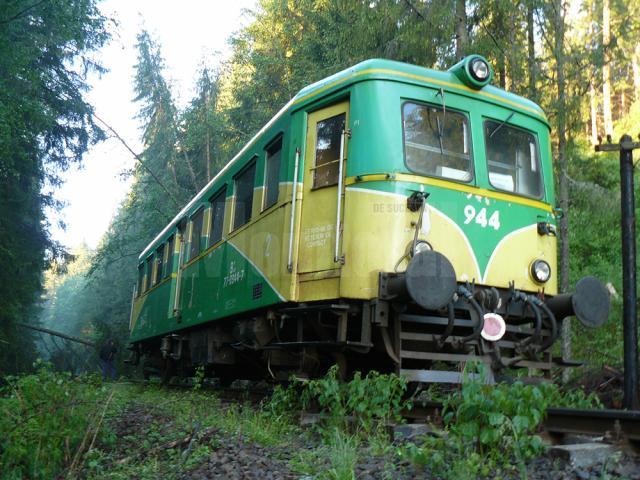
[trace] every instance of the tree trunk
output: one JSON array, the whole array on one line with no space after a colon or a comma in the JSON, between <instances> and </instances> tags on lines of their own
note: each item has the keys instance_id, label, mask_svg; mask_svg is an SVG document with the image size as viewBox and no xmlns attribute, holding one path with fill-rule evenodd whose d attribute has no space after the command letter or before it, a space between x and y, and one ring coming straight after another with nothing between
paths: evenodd
<instances>
[{"instance_id":1,"label":"tree trunk","mask_svg":"<svg viewBox=\"0 0 640 480\"><path fill-rule=\"evenodd\" d=\"M556 83L558 99L557 108L557 150L560 173L559 180L560 206L565 213L559 221L561 238L560 265L560 292L567 292L569 288L569 259L570 252L569 248L568 201L568 169L566 153L566 88L564 66L565 68L565 6L562 0L555 0L555 31L554 54L556 62ZM562 328L562 357L569 360L571 354L571 331L570 322L568 318L563 321ZM563 375L564 380L568 380L568 376Z\"/></svg>"},{"instance_id":2,"label":"tree trunk","mask_svg":"<svg viewBox=\"0 0 640 480\"><path fill-rule=\"evenodd\" d=\"M603 104L604 124L605 134L613 134L612 108L611 103L611 84L610 61L610 55L609 50L611 38L610 31L610 5L609 0L603 0L603 47L604 51L603 68Z\"/></svg>"},{"instance_id":3,"label":"tree trunk","mask_svg":"<svg viewBox=\"0 0 640 480\"><path fill-rule=\"evenodd\" d=\"M592 79L590 83L590 88L589 92L590 96L590 109L591 129L590 136L592 145L596 145L598 142L597 117L597 103L596 90Z\"/></svg>"},{"instance_id":4,"label":"tree trunk","mask_svg":"<svg viewBox=\"0 0 640 480\"><path fill-rule=\"evenodd\" d=\"M205 127L206 131L205 154L206 167L207 183L211 180L212 176L211 161L211 150L210 127L207 121L209 112L210 104L210 96L208 90L205 95Z\"/></svg>"},{"instance_id":5,"label":"tree trunk","mask_svg":"<svg viewBox=\"0 0 640 480\"><path fill-rule=\"evenodd\" d=\"M636 46L634 54L632 57L633 80L634 90L634 98L636 101L640 100L640 42Z\"/></svg>"},{"instance_id":6,"label":"tree trunk","mask_svg":"<svg viewBox=\"0 0 640 480\"><path fill-rule=\"evenodd\" d=\"M527 59L529 75L528 90L528 95L531 100L537 102L538 98L536 87L536 83L537 77L536 72L535 45L534 22L534 10L533 1L529 0L527 7L527 12L526 16L527 26L527 41L528 57Z\"/></svg>"},{"instance_id":7,"label":"tree trunk","mask_svg":"<svg viewBox=\"0 0 640 480\"><path fill-rule=\"evenodd\" d=\"M461 60L465 56L468 45L467 23L466 10L466 0L456 0L455 24L456 44L456 56L457 60Z\"/></svg>"}]
</instances>

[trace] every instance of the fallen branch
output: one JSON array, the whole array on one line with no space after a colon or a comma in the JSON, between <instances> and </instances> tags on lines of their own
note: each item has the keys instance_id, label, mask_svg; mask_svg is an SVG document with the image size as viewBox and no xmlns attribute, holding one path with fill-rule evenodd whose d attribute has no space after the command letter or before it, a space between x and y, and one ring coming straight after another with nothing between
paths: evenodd
<instances>
[{"instance_id":1,"label":"fallen branch","mask_svg":"<svg viewBox=\"0 0 640 480\"><path fill-rule=\"evenodd\" d=\"M93 427L94 423L90 423L83 437L82 441L75 454L71 465L68 470L67 478L72 478L75 468L84 452L84 447ZM114 390L112 390L104 406L102 414L96 426L94 431L92 440L88 450L92 448L96 437L99 430L102 424L106 411L111 400L114 394Z\"/></svg>"},{"instance_id":2,"label":"fallen branch","mask_svg":"<svg viewBox=\"0 0 640 480\"><path fill-rule=\"evenodd\" d=\"M146 456L154 455L162 451L191 443L192 439L196 436L198 430L196 429L193 433L183 438L153 448L145 452L140 452L130 456L121 459L116 462L119 466L125 464L139 457L143 454ZM210 427L202 432L200 439L205 438L209 435L217 430L217 427Z\"/></svg>"},{"instance_id":3,"label":"fallen branch","mask_svg":"<svg viewBox=\"0 0 640 480\"><path fill-rule=\"evenodd\" d=\"M93 112L92 115L111 132L122 145L127 149L149 174L160 187L166 192L170 199L174 203L176 207L180 208L180 204L174 196L165 185L161 181L157 176L146 164L142 157L133 150L121 136L117 133L113 127L112 127Z\"/></svg>"}]
</instances>

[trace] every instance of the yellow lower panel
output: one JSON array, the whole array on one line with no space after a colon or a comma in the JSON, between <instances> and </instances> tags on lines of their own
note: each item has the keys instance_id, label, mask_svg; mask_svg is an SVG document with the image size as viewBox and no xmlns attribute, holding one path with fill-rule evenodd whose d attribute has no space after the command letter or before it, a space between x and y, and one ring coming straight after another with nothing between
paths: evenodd
<instances>
[{"instance_id":1,"label":"yellow lower panel","mask_svg":"<svg viewBox=\"0 0 640 480\"><path fill-rule=\"evenodd\" d=\"M298 285L298 301L303 302L338 298L340 294L340 278L331 278L301 282Z\"/></svg>"},{"instance_id":2,"label":"yellow lower panel","mask_svg":"<svg viewBox=\"0 0 640 480\"><path fill-rule=\"evenodd\" d=\"M532 262L537 259L541 259L547 261L553 270L557 264L557 258L555 237L541 236L537 234L537 226L535 224L512 232L504 237L496 247L487 266L484 280L484 284L506 287L505 278L515 281L516 288L531 291L536 291L544 289L545 293L553 295L557 294L557 275L553 271L550 279L544 287L533 282L529 273Z\"/></svg>"}]
</instances>

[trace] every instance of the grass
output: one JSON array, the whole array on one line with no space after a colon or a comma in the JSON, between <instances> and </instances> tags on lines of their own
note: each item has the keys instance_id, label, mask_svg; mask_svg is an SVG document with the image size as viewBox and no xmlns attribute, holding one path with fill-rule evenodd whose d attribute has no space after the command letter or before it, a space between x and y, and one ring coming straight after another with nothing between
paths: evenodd
<instances>
[{"instance_id":1,"label":"grass","mask_svg":"<svg viewBox=\"0 0 640 480\"><path fill-rule=\"evenodd\" d=\"M172 479L200 466L217 451L232 445L259 444L275 457L288 462L289 469L301 475L322 480L351 480L355 478L358 462L376 457L376 474L394 478L400 461L409 460L419 469L424 466L446 478L471 478L493 468L524 472L524 462L540 452L540 443L534 432L547 403L592 407L595 400L580 393L566 394L551 386L527 387L517 384L492 387L472 382L463 385L461 392L447 398L446 437L425 437L420 444L392 445L385 428L387 423L403 405L399 398L404 386L379 375L355 378L349 384L342 384L331 374L323 379L276 390L270 401L258 406L223 403L207 389L177 390L120 383L103 384L94 378L75 379L42 367L38 373L8 380L8 386L0 390L0 457L2 464L0 478L9 480L23 478L42 479L55 477L97 479ZM295 415L304 399L314 400L328 418L311 430L303 431L297 426ZM512 460L518 460L519 468L513 469ZM345 413L354 420L345 423Z\"/></svg>"}]
</instances>

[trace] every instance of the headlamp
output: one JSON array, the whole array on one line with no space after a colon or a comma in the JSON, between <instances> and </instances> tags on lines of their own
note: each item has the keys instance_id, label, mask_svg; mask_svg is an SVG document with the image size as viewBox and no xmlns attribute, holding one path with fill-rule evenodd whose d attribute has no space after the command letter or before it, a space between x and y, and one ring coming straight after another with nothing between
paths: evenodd
<instances>
[{"instance_id":1,"label":"headlamp","mask_svg":"<svg viewBox=\"0 0 640 480\"><path fill-rule=\"evenodd\" d=\"M432 250L432 246L426 241L422 240L418 240L412 247L411 255L412 257L421 252L425 251Z\"/></svg>"},{"instance_id":2,"label":"headlamp","mask_svg":"<svg viewBox=\"0 0 640 480\"><path fill-rule=\"evenodd\" d=\"M531 274L534 280L539 283L543 283L547 282L550 278L551 274L551 270L550 266L546 261L538 259L534 261L531 265Z\"/></svg>"},{"instance_id":3,"label":"headlamp","mask_svg":"<svg viewBox=\"0 0 640 480\"><path fill-rule=\"evenodd\" d=\"M466 57L448 70L461 80L466 85L471 88L478 90L484 87L490 83L493 75L493 72L487 60L482 56L473 54Z\"/></svg>"},{"instance_id":4,"label":"headlamp","mask_svg":"<svg viewBox=\"0 0 640 480\"><path fill-rule=\"evenodd\" d=\"M490 73L490 69L488 64L483 58L479 57L475 57L470 64L470 72L474 79L480 82L484 82L489 77Z\"/></svg>"}]
</instances>

